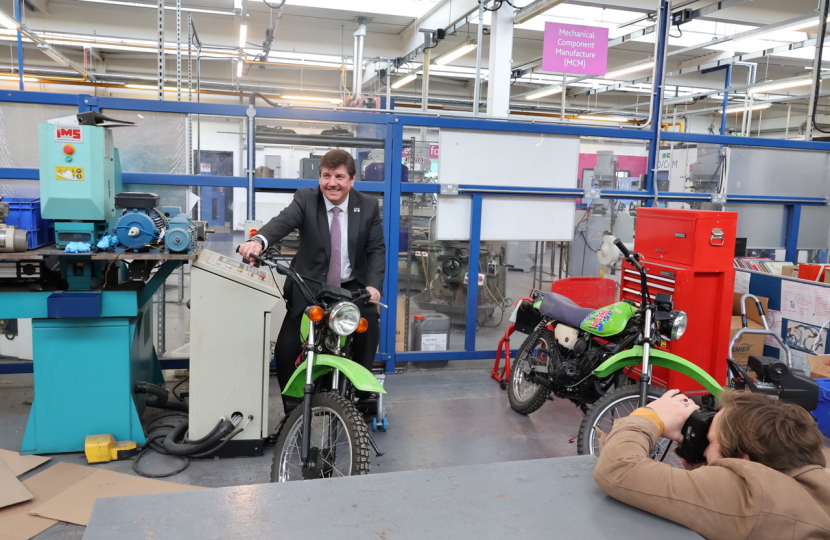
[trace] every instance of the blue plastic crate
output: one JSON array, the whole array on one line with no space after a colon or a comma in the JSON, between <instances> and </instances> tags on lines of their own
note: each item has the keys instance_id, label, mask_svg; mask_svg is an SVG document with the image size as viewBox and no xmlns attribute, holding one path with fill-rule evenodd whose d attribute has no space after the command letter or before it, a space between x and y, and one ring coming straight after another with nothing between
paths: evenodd
<instances>
[{"instance_id":1,"label":"blue plastic crate","mask_svg":"<svg viewBox=\"0 0 830 540\"><path fill-rule=\"evenodd\" d=\"M47 299L47 313L49 318L68 318L91 317L99 317L101 312L102 298L101 292L54 292Z\"/></svg>"},{"instance_id":2,"label":"blue plastic crate","mask_svg":"<svg viewBox=\"0 0 830 540\"><path fill-rule=\"evenodd\" d=\"M816 409L813 413L817 420L818 426L821 432L826 436L830 437L830 379L816 379L819 385L819 396L818 405Z\"/></svg>"},{"instance_id":3,"label":"blue plastic crate","mask_svg":"<svg viewBox=\"0 0 830 540\"><path fill-rule=\"evenodd\" d=\"M42 219L41 212L40 199L20 198L7 198L2 200L9 203L9 217L5 220L7 224L18 228L28 232L27 237L28 249L34 249L54 242L54 224L52 220Z\"/></svg>"}]
</instances>

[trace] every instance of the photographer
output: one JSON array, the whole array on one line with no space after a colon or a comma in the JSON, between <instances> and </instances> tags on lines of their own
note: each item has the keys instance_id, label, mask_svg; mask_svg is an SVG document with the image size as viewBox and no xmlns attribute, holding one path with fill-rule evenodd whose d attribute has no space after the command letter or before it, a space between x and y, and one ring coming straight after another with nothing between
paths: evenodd
<instances>
[{"instance_id":1,"label":"photographer","mask_svg":"<svg viewBox=\"0 0 830 540\"><path fill-rule=\"evenodd\" d=\"M681 470L648 458L649 454L660 436L682 443L681 428L697 406L677 390L669 390L661 398L617 421L603 442L602 450L594 471L594 479L602 490L615 499L686 526L709 539L830 539L830 473L824 469L823 438L810 414L800 407L754 393L724 390L719 398L722 407L713 420L708 434L709 444L705 452L706 465L690 470Z\"/></svg>"}]
</instances>

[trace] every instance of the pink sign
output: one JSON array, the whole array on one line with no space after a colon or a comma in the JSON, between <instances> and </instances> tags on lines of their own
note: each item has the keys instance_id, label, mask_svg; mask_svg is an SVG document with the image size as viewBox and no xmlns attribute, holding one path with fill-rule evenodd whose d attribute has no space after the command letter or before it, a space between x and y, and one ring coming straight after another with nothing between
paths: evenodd
<instances>
[{"instance_id":1,"label":"pink sign","mask_svg":"<svg viewBox=\"0 0 830 540\"><path fill-rule=\"evenodd\" d=\"M605 28L547 22L545 26L542 70L563 73L594 75L605 75L607 71L608 29Z\"/></svg>"},{"instance_id":2,"label":"pink sign","mask_svg":"<svg viewBox=\"0 0 830 540\"><path fill-rule=\"evenodd\" d=\"M429 144L429 153L428 157L431 159L439 159L439 145L435 144ZM402 149L402 157L406 157L410 156L411 148L407 146L407 148Z\"/></svg>"}]
</instances>

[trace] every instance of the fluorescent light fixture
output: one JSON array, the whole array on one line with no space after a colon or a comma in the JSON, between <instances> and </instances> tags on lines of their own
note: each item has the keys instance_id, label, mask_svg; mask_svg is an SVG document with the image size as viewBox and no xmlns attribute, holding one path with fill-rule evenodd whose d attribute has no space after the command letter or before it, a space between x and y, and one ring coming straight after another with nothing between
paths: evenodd
<instances>
[{"instance_id":1,"label":"fluorescent light fixture","mask_svg":"<svg viewBox=\"0 0 830 540\"><path fill-rule=\"evenodd\" d=\"M536 0L536 1L520 9L514 16L514 25L518 25L528 21L537 16L540 15L556 6L565 2L567 0Z\"/></svg>"},{"instance_id":2,"label":"fluorescent light fixture","mask_svg":"<svg viewBox=\"0 0 830 540\"><path fill-rule=\"evenodd\" d=\"M247 29L248 24L240 24L239 43L239 47L240 49L244 49L246 45Z\"/></svg>"},{"instance_id":3,"label":"fluorescent light fixture","mask_svg":"<svg viewBox=\"0 0 830 540\"><path fill-rule=\"evenodd\" d=\"M735 106L728 107L724 112L723 108L718 111L722 114L728 114L732 113L743 112L746 108L742 105L737 105ZM772 104L770 103L761 103L750 106L747 110L751 111L762 110L770 108Z\"/></svg>"},{"instance_id":4,"label":"fluorescent light fixture","mask_svg":"<svg viewBox=\"0 0 830 540\"><path fill-rule=\"evenodd\" d=\"M2 11L0 11L0 24L5 27L11 30L18 30L20 26L19 22Z\"/></svg>"},{"instance_id":5,"label":"fluorescent light fixture","mask_svg":"<svg viewBox=\"0 0 830 540\"><path fill-rule=\"evenodd\" d=\"M608 73L606 73L605 78L608 79L616 79L624 75L641 71L653 68L655 64L653 61L642 64L632 66Z\"/></svg>"},{"instance_id":6,"label":"fluorescent light fixture","mask_svg":"<svg viewBox=\"0 0 830 540\"><path fill-rule=\"evenodd\" d=\"M315 102L326 102L331 103L337 105L342 103L342 99L321 97L309 96L282 95L281 95L279 99L286 100L312 101Z\"/></svg>"},{"instance_id":7,"label":"fluorescent light fixture","mask_svg":"<svg viewBox=\"0 0 830 540\"><path fill-rule=\"evenodd\" d=\"M17 82L19 81L19 76L10 74L0 74L0 81L4 81ZM23 82L39 82L39 78L24 75Z\"/></svg>"},{"instance_id":8,"label":"fluorescent light fixture","mask_svg":"<svg viewBox=\"0 0 830 540\"><path fill-rule=\"evenodd\" d=\"M241 78L243 73L244 61L240 58L241 59L237 59L237 67L236 74L237 78Z\"/></svg>"},{"instance_id":9,"label":"fluorescent light fixture","mask_svg":"<svg viewBox=\"0 0 830 540\"><path fill-rule=\"evenodd\" d=\"M628 122L630 119L622 117L604 116L580 115L577 119L594 121L617 122Z\"/></svg>"},{"instance_id":10,"label":"fluorescent light fixture","mask_svg":"<svg viewBox=\"0 0 830 540\"><path fill-rule=\"evenodd\" d=\"M37 46L39 50L51 58L58 63L65 66L69 66L68 60L53 49L49 46L45 44L38 44Z\"/></svg>"},{"instance_id":11,"label":"fluorescent light fixture","mask_svg":"<svg viewBox=\"0 0 830 540\"><path fill-rule=\"evenodd\" d=\"M435 64L442 66L447 64L455 60L476 49L477 43L469 41L452 50L435 60Z\"/></svg>"},{"instance_id":12,"label":"fluorescent light fixture","mask_svg":"<svg viewBox=\"0 0 830 540\"><path fill-rule=\"evenodd\" d=\"M556 87L549 87L527 94L525 97L526 100L534 100L543 97L557 94L562 92L562 86Z\"/></svg>"},{"instance_id":13,"label":"fluorescent light fixture","mask_svg":"<svg viewBox=\"0 0 830 540\"><path fill-rule=\"evenodd\" d=\"M417 74L409 74L399 79L394 83L391 86L392 89L397 89L413 81L417 78Z\"/></svg>"},{"instance_id":14,"label":"fluorescent light fixture","mask_svg":"<svg viewBox=\"0 0 830 540\"><path fill-rule=\"evenodd\" d=\"M788 81L759 86L749 90L749 93L754 94L758 94L772 92L797 87L804 86L812 84L812 79L799 79L801 80Z\"/></svg>"}]
</instances>

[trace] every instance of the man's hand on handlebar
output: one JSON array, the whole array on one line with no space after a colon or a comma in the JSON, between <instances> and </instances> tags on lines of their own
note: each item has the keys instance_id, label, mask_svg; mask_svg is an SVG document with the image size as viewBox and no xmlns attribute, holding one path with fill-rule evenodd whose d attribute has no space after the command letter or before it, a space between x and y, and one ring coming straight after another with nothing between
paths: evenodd
<instances>
[{"instance_id":1,"label":"man's hand on handlebar","mask_svg":"<svg viewBox=\"0 0 830 540\"><path fill-rule=\"evenodd\" d=\"M237 251L242 257L242 258L250 263L250 266L254 266L255 262L253 259L249 258L250 255L259 256L263 253L263 247L261 243L256 241L249 241L251 242L246 242L237 247Z\"/></svg>"},{"instance_id":2,"label":"man's hand on handlebar","mask_svg":"<svg viewBox=\"0 0 830 540\"><path fill-rule=\"evenodd\" d=\"M373 287L369 286L366 287L367 292L369 292L371 296L369 300L375 302L379 302L381 298L381 295L379 291Z\"/></svg>"}]
</instances>

